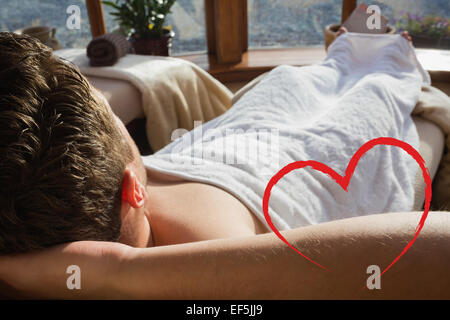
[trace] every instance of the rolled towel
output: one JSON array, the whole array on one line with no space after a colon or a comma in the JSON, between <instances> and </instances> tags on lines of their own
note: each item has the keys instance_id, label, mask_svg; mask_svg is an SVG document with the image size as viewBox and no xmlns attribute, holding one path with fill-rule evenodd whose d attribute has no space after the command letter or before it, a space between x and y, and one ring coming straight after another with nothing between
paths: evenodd
<instances>
[{"instance_id":1,"label":"rolled towel","mask_svg":"<svg viewBox=\"0 0 450 320\"><path fill-rule=\"evenodd\" d=\"M87 48L87 55L90 59L90 66L111 66L115 64L121 57L127 54L132 52L132 46L130 42L123 36L119 34L113 33L110 33L94 38L89 44Z\"/></svg>"}]
</instances>

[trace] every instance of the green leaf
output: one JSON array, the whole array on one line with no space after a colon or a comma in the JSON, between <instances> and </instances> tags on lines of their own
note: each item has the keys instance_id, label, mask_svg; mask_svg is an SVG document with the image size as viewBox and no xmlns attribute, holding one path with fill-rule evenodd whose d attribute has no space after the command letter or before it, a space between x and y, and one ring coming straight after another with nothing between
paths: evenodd
<instances>
[{"instance_id":1,"label":"green leaf","mask_svg":"<svg viewBox=\"0 0 450 320\"><path fill-rule=\"evenodd\" d=\"M143 38L147 37L158 38L163 34L163 27L168 13L170 13L170 9L176 1L174 0L126 0L124 1L116 0L114 1L103 1L103 4L111 7L115 10L109 13L120 25L125 26L130 29L134 29L136 33ZM150 30L148 27L151 22L155 26Z\"/></svg>"},{"instance_id":2,"label":"green leaf","mask_svg":"<svg viewBox=\"0 0 450 320\"><path fill-rule=\"evenodd\" d=\"M103 4L111 7L117 10L120 10L120 8L117 4L110 1L102 1Z\"/></svg>"}]
</instances>

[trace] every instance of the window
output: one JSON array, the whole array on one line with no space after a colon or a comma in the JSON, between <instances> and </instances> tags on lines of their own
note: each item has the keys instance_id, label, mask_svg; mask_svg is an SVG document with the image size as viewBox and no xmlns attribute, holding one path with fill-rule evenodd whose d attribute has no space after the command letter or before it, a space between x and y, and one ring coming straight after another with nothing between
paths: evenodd
<instances>
[{"instance_id":1,"label":"window","mask_svg":"<svg viewBox=\"0 0 450 320\"><path fill-rule=\"evenodd\" d=\"M206 38L208 38L209 53L216 55L218 64L234 62L240 57L226 60L223 56L242 42L243 52L247 51L247 44L250 49L268 48L323 47L323 29L327 24L340 23L343 2L351 5L362 0L250 0L228 1L233 4L230 13L220 17L222 22L226 20L225 25L231 26L242 25L238 31L242 40L229 30L214 30L213 26L218 20L216 14L205 6L205 0L177 0L167 21L176 33L172 46L172 55L180 55L195 52L203 52L207 51ZM13 31L24 27L36 25L45 25L56 29L56 37L63 47L68 48L77 47L84 48L92 38L85 0L24 0L18 1L0 0L0 31ZM390 25L396 25L403 14L408 14L418 21L424 16L440 17L445 19L442 24L447 23L447 33L438 39L425 40L430 36L415 35L415 45L419 47L434 47L442 49L450 49L450 28L448 24L450 13L450 1L446 0L363 0L367 5L375 4L380 6L383 15L390 19ZM70 30L66 25L68 15L66 11L71 4L80 7L81 19L80 29ZM114 31L118 26L109 13L112 9L108 6L103 6L105 23L108 31ZM245 16L245 23L236 16L236 9ZM206 27L205 9L208 13L210 27ZM206 0L209 4L221 2L218 0Z\"/></svg>"},{"instance_id":2,"label":"window","mask_svg":"<svg viewBox=\"0 0 450 320\"><path fill-rule=\"evenodd\" d=\"M60 0L56 1L46 0L24 0L18 1L4 0L0 0L0 5L2 9L0 12L0 29L3 31L14 31L25 27L42 25L57 29L55 37L63 47L71 48L74 47L85 47L91 38L91 32L85 2L84 0ZM75 29L71 30L67 28L66 21L69 16L66 11L70 5L76 5L80 8L81 18L80 29Z\"/></svg>"},{"instance_id":3,"label":"window","mask_svg":"<svg viewBox=\"0 0 450 320\"><path fill-rule=\"evenodd\" d=\"M172 26L175 33L175 37L173 40L171 52L174 55L193 52L206 52L205 12L204 0L177 0L171 10L172 12L167 19L167 23Z\"/></svg>"},{"instance_id":4,"label":"window","mask_svg":"<svg viewBox=\"0 0 450 320\"><path fill-rule=\"evenodd\" d=\"M92 38L88 15L85 0L24 0L18 1L4 0L0 0L0 5L2 9L0 13L0 30L5 31L13 31L32 26L46 26L56 29L55 37L63 48L85 48ZM66 24L67 20L70 15L66 12L68 7L74 4L80 8L80 29L69 29ZM108 13L110 9L105 6L105 21L109 31L114 29L116 24Z\"/></svg>"},{"instance_id":5,"label":"window","mask_svg":"<svg viewBox=\"0 0 450 320\"><path fill-rule=\"evenodd\" d=\"M85 48L92 38L88 15L85 0L22 0L18 1L4 0L0 0L0 5L2 9L0 12L0 31L15 31L25 27L42 25L57 29L55 37L63 48ZM178 0L172 8L172 13L168 18L167 23L172 26L176 34L173 44L172 51L173 55L195 51L206 51L204 0ZM66 22L69 15L65 12L70 5L77 5L80 9L80 29L70 29L66 27ZM114 31L118 26L113 17L109 13L112 9L107 6L103 6L105 23L108 32Z\"/></svg>"},{"instance_id":6,"label":"window","mask_svg":"<svg viewBox=\"0 0 450 320\"><path fill-rule=\"evenodd\" d=\"M319 46L323 45L323 30L326 25L341 22L342 0L248 0L249 49L263 48L298 47ZM399 25L402 16L408 14L417 21L415 28L425 23L423 18L429 16L442 18L442 28L448 27L446 35L437 39L421 39L420 35L416 36L415 42L419 46L425 46L428 42L430 47L434 43L437 48L450 49L450 32L448 25L448 21L450 14L450 1L446 0L364 0L357 3L363 2L369 5L378 5L381 9L382 14L389 19L391 25ZM423 38L431 38L426 33Z\"/></svg>"},{"instance_id":7,"label":"window","mask_svg":"<svg viewBox=\"0 0 450 320\"><path fill-rule=\"evenodd\" d=\"M342 5L342 0L248 0L249 48L290 47L322 46L324 41L323 31L326 25L334 23L340 23L341 19Z\"/></svg>"}]
</instances>

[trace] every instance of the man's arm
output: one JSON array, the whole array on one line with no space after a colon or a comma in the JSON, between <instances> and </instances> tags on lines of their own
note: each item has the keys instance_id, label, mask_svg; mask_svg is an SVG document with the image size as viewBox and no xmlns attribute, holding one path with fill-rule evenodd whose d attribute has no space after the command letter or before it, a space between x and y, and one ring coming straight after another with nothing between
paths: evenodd
<instances>
[{"instance_id":1,"label":"man's arm","mask_svg":"<svg viewBox=\"0 0 450 320\"><path fill-rule=\"evenodd\" d=\"M27 291L33 286L33 296L56 298L124 298L149 299L382 299L450 298L450 247L450 213L430 213L422 231L412 248L389 270L381 276L381 290L369 290L365 287L368 276L367 269L370 265L378 265L383 271L412 239L421 214L417 213L394 213L352 218L282 232L286 239L302 252L328 269L324 270L311 263L286 246L274 233L242 238L224 239L145 249L136 249L119 245L99 253L106 258L95 258L102 245L94 242L94 248L89 254L79 253L86 249L76 243L55 252L47 251L48 256L35 257L29 263L41 268L48 267L54 271L42 270L37 272L32 284L22 284L19 289ZM64 268L70 264L80 264L82 290L69 290L65 287L67 276ZM2 261L0 267L5 266L9 261Z\"/></svg>"},{"instance_id":2,"label":"man's arm","mask_svg":"<svg viewBox=\"0 0 450 320\"><path fill-rule=\"evenodd\" d=\"M450 213L434 213L430 214L422 231L412 248L389 270L381 278L381 290L369 290L365 287L368 276L367 267L377 264L383 271L412 239L421 214L411 213L399 213L367 216L342 220L281 232L296 248L329 270L325 271L294 252L272 233L248 238L220 240L147 250L130 250L122 267L120 287L124 288L126 293L134 298L193 299L361 299L379 298L383 299L450 298L450 246Z\"/></svg>"}]
</instances>

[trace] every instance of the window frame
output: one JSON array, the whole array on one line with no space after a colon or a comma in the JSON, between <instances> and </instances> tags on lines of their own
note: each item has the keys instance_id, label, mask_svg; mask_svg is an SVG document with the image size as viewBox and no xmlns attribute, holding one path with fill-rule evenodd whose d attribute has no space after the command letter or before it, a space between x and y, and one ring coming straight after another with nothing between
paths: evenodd
<instances>
[{"instance_id":1,"label":"window frame","mask_svg":"<svg viewBox=\"0 0 450 320\"><path fill-rule=\"evenodd\" d=\"M103 7L102 0L86 0L86 6L88 14L90 25L92 37L93 38L100 36L107 33L106 25L104 17Z\"/></svg>"},{"instance_id":2,"label":"window frame","mask_svg":"<svg viewBox=\"0 0 450 320\"><path fill-rule=\"evenodd\" d=\"M247 0L205 0L206 39L207 45L207 54L187 54L178 57L187 59L198 64L221 81L225 82L248 81L282 63L298 65L310 64L321 60L325 55L325 50L319 49L301 48L248 50L248 27ZM88 14L93 38L107 33L101 0L86 0ZM344 21L356 7L357 0L343 0L342 11L342 18ZM309 53L304 57L305 52Z\"/></svg>"},{"instance_id":3,"label":"window frame","mask_svg":"<svg viewBox=\"0 0 450 320\"><path fill-rule=\"evenodd\" d=\"M248 25L247 0L205 0L206 39L207 41L208 54L215 55L217 63L221 64L236 63L242 61L243 54L248 51ZM86 0L86 4L93 38L106 33L106 27L103 9L101 0ZM353 10L356 8L357 0L342 0L342 22L346 20Z\"/></svg>"},{"instance_id":4,"label":"window frame","mask_svg":"<svg viewBox=\"0 0 450 320\"><path fill-rule=\"evenodd\" d=\"M281 64L286 64L300 66L314 64L323 60L326 56L325 48L306 48L248 49L248 31L247 0L205 0L206 39L207 43L207 53L178 55L176 57L188 60L197 64L223 83L238 82L247 82ZM101 0L86 0L92 36L97 37L107 32ZM341 22L345 21L357 6L357 0L342 0ZM430 70L432 81L450 83L449 70Z\"/></svg>"}]
</instances>

